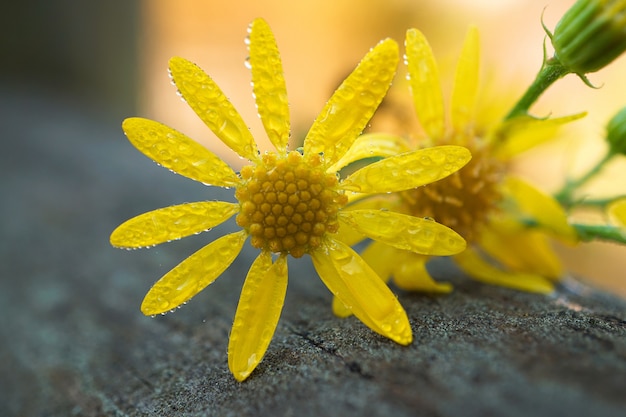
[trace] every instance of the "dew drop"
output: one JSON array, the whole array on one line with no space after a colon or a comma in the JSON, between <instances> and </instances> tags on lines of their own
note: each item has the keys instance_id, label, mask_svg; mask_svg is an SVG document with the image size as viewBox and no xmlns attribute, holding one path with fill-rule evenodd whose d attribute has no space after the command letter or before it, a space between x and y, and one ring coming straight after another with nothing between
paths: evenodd
<instances>
[{"instance_id":1,"label":"dew drop","mask_svg":"<svg viewBox=\"0 0 626 417\"><path fill-rule=\"evenodd\" d=\"M249 368L254 366L257 362L257 357L256 353L253 353L248 359L248 366Z\"/></svg>"}]
</instances>

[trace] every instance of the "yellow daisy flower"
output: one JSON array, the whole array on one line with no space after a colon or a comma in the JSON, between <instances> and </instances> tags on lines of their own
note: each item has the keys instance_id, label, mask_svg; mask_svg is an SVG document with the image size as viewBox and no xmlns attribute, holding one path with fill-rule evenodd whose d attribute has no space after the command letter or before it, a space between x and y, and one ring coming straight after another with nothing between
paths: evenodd
<instances>
[{"instance_id":1,"label":"yellow daisy flower","mask_svg":"<svg viewBox=\"0 0 626 417\"><path fill-rule=\"evenodd\" d=\"M399 47L392 39L384 40L369 52L333 95L315 121L304 141L302 152L287 150L290 133L289 110L281 60L273 34L264 19L256 19L249 29L249 57L255 101L266 132L276 151L261 155L251 134L241 117L214 81L192 62L176 57L170 60L171 76L182 97L218 138L250 163L237 173L218 157L185 135L155 121L132 117L124 121L123 128L129 140L143 153L170 170L208 185L235 188L237 203L210 201L182 204L145 213L125 222L112 233L111 242L115 247L129 248L148 247L208 230L235 215L241 230L221 237L190 256L157 281L147 294L140 308L145 315L154 315L167 312L186 302L211 283L234 261L248 237L252 246L260 250L260 254L252 264L244 283L230 336L228 351L228 366L238 381L246 379L262 359L274 333L284 301L287 282L287 256L300 257L308 253L325 286L359 319L374 331L402 345L412 343L412 332L405 312L395 296L360 256L338 238L337 231L353 226L362 234L405 250L438 255L454 254L464 249L465 241L452 230L437 223L393 212L368 209L344 211L349 195L394 192L416 187L447 176L467 163L470 157L468 150L455 145L408 152L365 167L342 180L336 176L343 156L347 154L385 95L396 71Z\"/></svg>"},{"instance_id":2,"label":"yellow daisy flower","mask_svg":"<svg viewBox=\"0 0 626 417\"><path fill-rule=\"evenodd\" d=\"M560 264L550 247L546 235L554 235L569 240L575 240L576 232L568 223L565 212L555 200L511 174L509 161L519 153L552 137L557 126L583 116L581 115L549 119L536 119L526 115L502 122L503 114L475 113L479 73L479 40L477 28L472 28L468 34L457 66L449 116L445 111L436 62L430 47L422 33L415 29L408 30L405 44L410 86L413 100L424 135L418 145L461 145L471 150L472 160L463 168L446 178L429 185L392 194L383 202L369 199L355 204L354 209L360 209L359 205L387 205L392 210L418 217L429 217L456 230L467 240L468 248L453 257L457 264L470 276L480 281L533 292L547 293L553 289L553 283L561 274ZM425 267L430 257L401 250L381 242L372 242L361 255L383 279L392 278L397 286L404 289L444 293L451 291L452 285L434 281ZM368 143L376 143L382 157L415 149L416 145L407 139L377 134L368 134L359 138L355 145L366 147ZM340 316L349 314L336 299L333 310ZM359 241L355 235L349 243Z\"/></svg>"}]
</instances>

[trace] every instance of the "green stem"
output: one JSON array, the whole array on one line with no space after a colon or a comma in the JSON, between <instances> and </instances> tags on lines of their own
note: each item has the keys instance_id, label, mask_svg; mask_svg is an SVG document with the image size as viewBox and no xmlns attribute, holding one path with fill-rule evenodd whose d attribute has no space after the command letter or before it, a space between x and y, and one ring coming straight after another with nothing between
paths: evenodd
<instances>
[{"instance_id":1,"label":"green stem","mask_svg":"<svg viewBox=\"0 0 626 417\"><path fill-rule=\"evenodd\" d=\"M505 117L504 121L509 120L517 116L523 115L527 115L530 107L546 90L551 85L557 80L571 72L566 68L556 58L552 58L546 61L529 88L516 104Z\"/></svg>"},{"instance_id":2,"label":"green stem","mask_svg":"<svg viewBox=\"0 0 626 417\"><path fill-rule=\"evenodd\" d=\"M560 191L559 191L553 196L565 207L569 207L575 203L574 199L574 195L578 188L583 185L599 173L607 162L615 156L615 153L610 149L603 158L596 163L592 168L579 178L574 180L568 180Z\"/></svg>"},{"instance_id":3,"label":"green stem","mask_svg":"<svg viewBox=\"0 0 626 417\"><path fill-rule=\"evenodd\" d=\"M626 235L625 230L617 226L605 225L575 224L571 224L576 230L581 240L583 241L602 240L626 244Z\"/></svg>"}]
</instances>

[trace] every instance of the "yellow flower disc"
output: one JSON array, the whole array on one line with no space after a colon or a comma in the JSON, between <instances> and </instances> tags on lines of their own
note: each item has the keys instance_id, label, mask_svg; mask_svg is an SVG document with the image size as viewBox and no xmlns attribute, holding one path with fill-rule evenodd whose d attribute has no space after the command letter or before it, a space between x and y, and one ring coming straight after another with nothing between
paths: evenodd
<instances>
[{"instance_id":1,"label":"yellow flower disc","mask_svg":"<svg viewBox=\"0 0 626 417\"><path fill-rule=\"evenodd\" d=\"M289 254L297 258L319 247L324 233L336 233L338 229L337 211L347 203L347 197L337 188L338 180L335 174L326 174L319 155L303 156L298 152L292 150L285 158L273 153L264 154L262 162L255 166L250 165L243 168L241 172L243 182L237 189L235 194L242 208L236 219L238 225L244 228L251 235L251 243L254 247L276 253Z\"/></svg>"},{"instance_id":2,"label":"yellow flower disc","mask_svg":"<svg viewBox=\"0 0 626 417\"><path fill-rule=\"evenodd\" d=\"M430 217L438 222L455 230L466 240L471 241L475 239L480 228L482 228L497 209L502 197L499 187L506 168L503 163L489 155L490 150L484 147L470 146L471 140L463 140L464 144L472 152L472 160L465 166L451 175L439 181L417 188L401 192L400 195L407 214L420 217Z\"/></svg>"}]
</instances>

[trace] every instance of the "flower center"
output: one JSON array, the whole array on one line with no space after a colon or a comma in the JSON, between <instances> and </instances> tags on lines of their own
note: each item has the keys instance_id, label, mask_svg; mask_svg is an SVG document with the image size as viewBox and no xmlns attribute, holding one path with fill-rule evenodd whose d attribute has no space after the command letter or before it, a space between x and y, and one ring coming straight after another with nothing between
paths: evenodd
<instances>
[{"instance_id":1,"label":"flower center","mask_svg":"<svg viewBox=\"0 0 626 417\"><path fill-rule=\"evenodd\" d=\"M338 180L334 174L327 174L323 169L320 155L304 156L296 151L291 151L283 158L272 152L264 155L261 164L244 166L241 171L242 183L237 189L235 195L240 203L241 209L235 221L251 235L251 243L254 247L276 253L287 253L298 258L320 246L324 233L336 233L339 226L337 218L337 211L347 203L347 197L337 188Z\"/></svg>"},{"instance_id":2,"label":"flower center","mask_svg":"<svg viewBox=\"0 0 626 417\"><path fill-rule=\"evenodd\" d=\"M483 146L479 146L475 141L469 144L463 143L472 152L472 159L467 165L448 177L422 187L401 192L400 197L408 213L414 216L425 217L431 217L440 223L452 228L469 242L474 241L481 229L488 221L490 215L496 210L502 198L499 187L506 169L505 163L489 156L490 148Z\"/></svg>"}]
</instances>

